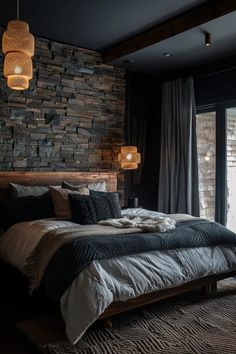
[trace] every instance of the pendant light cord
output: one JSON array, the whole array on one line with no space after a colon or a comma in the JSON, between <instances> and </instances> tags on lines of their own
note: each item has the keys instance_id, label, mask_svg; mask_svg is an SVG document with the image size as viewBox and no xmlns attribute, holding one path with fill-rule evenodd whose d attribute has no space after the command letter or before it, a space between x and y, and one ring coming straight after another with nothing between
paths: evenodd
<instances>
[{"instance_id":1,"label":"pendant light cord","mask_svg":"<svg viewBox=\"0 0 236 354\"><path fill-rule=\"evenodd\" d=\"M19 0L17 0L17 20L19 20Z\"/></svg>"}]
</instances>

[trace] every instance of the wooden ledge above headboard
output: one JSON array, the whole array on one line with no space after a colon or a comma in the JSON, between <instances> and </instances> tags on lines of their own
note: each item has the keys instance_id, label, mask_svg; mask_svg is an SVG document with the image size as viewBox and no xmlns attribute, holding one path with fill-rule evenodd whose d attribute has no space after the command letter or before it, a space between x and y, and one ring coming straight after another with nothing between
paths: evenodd
<instances>
[{"instance_id":1,"label":"wooden ledge above headboard","mask_svg":"<svg viewBox=\"0 0 236 354\"><path fill-rule=\"evenodd\" d=\"M61 181L68 181L78 183L87 183L100 182L105 181L106 185L107 191L112 192L117 190L117 172L25 172L5 171L0 173L0 200L6 199L8 194L8 184L13 183L25 185L61 185Z\"/></svg>"}]
</instances>

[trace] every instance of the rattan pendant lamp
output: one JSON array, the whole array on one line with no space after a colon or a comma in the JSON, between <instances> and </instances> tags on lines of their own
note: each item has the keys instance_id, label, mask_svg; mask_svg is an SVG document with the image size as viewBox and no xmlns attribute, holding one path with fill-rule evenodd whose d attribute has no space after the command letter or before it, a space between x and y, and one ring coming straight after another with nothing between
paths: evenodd
<instances>
[{"instance_id":1,"label":"rattan pendant lamp","mask_svg":"<svg viewBox=\"0 0 236 354\"><path fill-rule=\"evenodd\" d=\"M126 170L130 170L137 169L138 167L138 165L141 161L141 156L139 152L138 154L137 147L135 146L123 146L122 148L121 146L121 151L118 155L118 162L121 166L122 169Z\"/></svg>"},{"instance_id":2,"label":"rattan pendant lamp","mask_svg":"<svg viewBox=\"0 0 236 354\"><path fill-rule=\"evenodd\" d=\"M35 44L33 35L29 31L29 27L27 23L19 20L19 0L17 0L17 20L12 20L8 22L7 29L3 34L2 43L2 49L4 54L6 55L4 61L4 75L7 79L7 84L11 89L16 90L26 90L29 86L29 80L32 79L33 74L32 63L32 59L31 59L34 54L34 48Z\"/></svg>"}]
</instances>

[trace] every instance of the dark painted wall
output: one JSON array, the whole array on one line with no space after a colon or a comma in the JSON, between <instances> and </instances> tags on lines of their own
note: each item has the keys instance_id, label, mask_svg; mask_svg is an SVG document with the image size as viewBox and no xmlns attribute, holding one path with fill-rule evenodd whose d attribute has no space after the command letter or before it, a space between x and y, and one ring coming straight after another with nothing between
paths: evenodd
<instances>
[{"instance_id":1,"label":"dark painted wall","mask_svg":"<svg viewBox=\"0 0 236 354\"><path fill-rule=\"evenodd\" d=\"M202 105L217 103L224 101L236 99L236 69L232 68L233 69L227 69L220 72L214 73L207 75L199 76L201 77L196 76L195 80L195 88L196 104L201 106Z\"/></svg>"},{"instance_id":2,"label":"dark painted wall","mask_svg":"<svg viewBox=\"0 0 236 354\"><path fill-rule=\"evenodd\" d=\"M139 198L140 205L146 208L155 209L156 205L156 198L158 182L158 176L160 140L160 127L161 105L161 88L158 82L153 78L138 74L131 73L127 73L126 102L126 129L125 133L126 137L126 144L130 144L130 130L131 128L129 122L134 120L145 119L146 121L146 141L145 158L143 155L141 164L142 174L141 183L134 183L134 172L130 171L125 171L125 191L126 201L131 192L134 192Z\"/></svg>"}]
</instances>

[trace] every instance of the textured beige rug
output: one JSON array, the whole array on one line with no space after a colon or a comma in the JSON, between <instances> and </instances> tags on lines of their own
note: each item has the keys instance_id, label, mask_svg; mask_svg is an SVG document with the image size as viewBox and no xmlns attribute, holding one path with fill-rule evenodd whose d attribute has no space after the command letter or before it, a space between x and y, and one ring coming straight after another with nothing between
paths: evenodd
<instances>
[{"instance_id":1,"label":"textured beige rug","mask_svg":"<svg viewBox=\"0 0 236 354\"><path fill-rule=\"evenodd\" d=\"M44 353L51 354L171 354L236 354L236 280L228 280L220 283L220 289L216 295L210 298L204 298L200 295L192 294L147 306L135 311L115 317L113 321L113 329L108 329L92 327L75 346L70 345L64 334L64 326L62 320L57 317L50 317L21 323L19 327Z\"/></svg>"}]
</instances>

